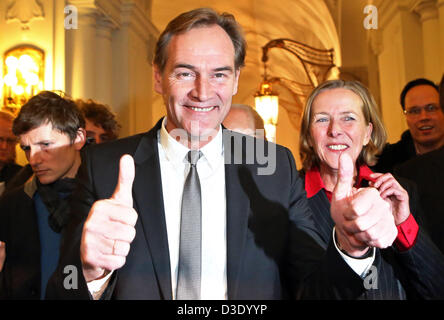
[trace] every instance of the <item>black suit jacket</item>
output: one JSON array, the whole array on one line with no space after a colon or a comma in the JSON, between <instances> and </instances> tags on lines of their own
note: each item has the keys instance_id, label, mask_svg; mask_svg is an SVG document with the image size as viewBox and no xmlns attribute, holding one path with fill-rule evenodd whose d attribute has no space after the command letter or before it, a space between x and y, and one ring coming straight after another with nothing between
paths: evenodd
<instances>
[{"instance_id":1,"label":"black suit jacket","mask_svg":"<svg viewBox=\"0 0 444 320\"><path fill-rule=\"evenodd\" d=\"M400 140L396 143L392 144L388 143L384 146L382 153L378 157L378 161L376 165L372 167L372 170L376 172L380 172L384 173L388 172L393 173L396 166L416 157L416 150L414 144L413 139L409 130L403 132Z\"/></svg>"},{"instance_id":2,"label":"black suit jacket","mask_svg":"<svg viewBox=\"0 0 444 320\"><path fill-rule=\"evenodd\" d=\"M0 182L5 182L5 186L8 187L10 182L14 177L22 168L23 167L19 165L14 163L7 163L9 164L5 164L3 168L0 171Z\"/></svg>"},{"instance_id":3,"label":"black suit jacket","mask_svg":"<svg viewBox=\"0 0 444 320\"><path fill-rule=\"evenodd\" d=\"M377 288L364 290L355 296L356 299L375 300L388 299L392 300L417 299L444 299L444 257L428 236L422 227L421 209L418 202L417 191L414 184L404 179L397 179L410 194L410 209L420 227L416 242L413 247L404 252L400 252L394 245L386 249L376 249L376 255L374 265L377 271ZM326 244L331 241L334 224L330 214L330 203L324 191L322 190L307 200L312 211L314 220L322 239Z\"/></svg>"},{"instance_id":4,"label":"black suit jacket","mask_svg":"<svg viewBox=\"0 0 444 320\"><path fill-rule=\"evenodd\" d=\"M33 199L24 191L23 186L0 198L0 240L6 242L6 259L3 270L0 273L0 300L5 299L40 299L41 281L40 250L41 252L37 216L35 212Z\"/></svg>"},{"instance_id":5,"label":"black suit jacket","mask_svg":"<svg viewBox=\"0 0 444 320\"><path fill-rule=\"evenodd\" d=\"M435 242L442 252L444 252L444 148L419 156L404 163L395 168L395 173L401 176L409 179L415 182L418 187L421 206L424 210L425 219L427 224L427 228L433 241Z\"/></svg>"},{"instance_id":6,"label":"black suit jacket","mask_svg":"<svg viewBox=\"0 0 444 320\"><path fill-rule=\"evenodd\" d=\"M279 299L292 297L317 298L347 297L362 289L362 280L347 266L338 253L330 248L326 251L315 229L301 180L295 167L293 156L288 149L267 142L265 149L269 151L276 168L272 175L258 175L261 159L252 156L253 149L246 147L254 145L258 140L223 129L225 162L225 176L227 208L227 283L228 299ZM90 147L85 150L78 176L79 188L73 195L73 220L63 232L59 265L48 284L47 297L51 299L86 299L90 298L82 272L80 257L80 246L83 224L94 201L110 197L116 185L119 159L125 153L134 156L136 171L133 191L134 207L140 216L135 226L136 234L124 266L113 274L111 282L102 297L108 299L172 299L171 275L158 152L157 133L161 124L160 120L157 125L147 133L105 144ZM65 289L63 285L66 275L62 272L67 265L77 266L79 277L78 289L74 290ZM234 139L237 143L228 143Z\"/></svg>"}]
</instances>

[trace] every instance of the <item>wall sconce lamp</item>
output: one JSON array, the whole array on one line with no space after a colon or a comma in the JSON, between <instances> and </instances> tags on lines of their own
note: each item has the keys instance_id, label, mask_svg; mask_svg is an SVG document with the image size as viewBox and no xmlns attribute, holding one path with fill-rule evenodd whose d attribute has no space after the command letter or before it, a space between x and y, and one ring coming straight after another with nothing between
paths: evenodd
<instances>
[{"instance_id":1,"label":"wall sconce lamp","mask_svg":"<svg viewBox=\"0 0 444 320\"><path fill-rule=\"evenodd\" d=\"M22 105L23 105L33 96L43 89L44 65L44 54L42 50L27 46L20 46L22 47L15 48L5 53L3 64L4 65L3 90L3 107L9 110L15 114L17 114Z\"/></svg>"},{"instance_id":2,"label":"wall sconce lamp","mask_svg":"<svg viewBox=\"0 0 444 320\"><path fill-rule=\"evenodd\" d=\"M266 134L266 139L272 142L276 142L276 127L278 120L279 105L279 101L278 94L272 90L272 82L268 80L266 72L266 66L264 61L264 77L259 89L255 95L255 109L264 121L264 125Z\"/></svg>"},{"instance_id":3,"label":"wall sconce lamp","mask_svg":"<svg viewBox=\"0 0 444 320\"><path fill-rule=\"evenodd\" d=\"M262 56L262 60L264 67L264 76L259 89L255 95L255 109L263 119L266 127L267 139L274 142L276 141L276 128L278 117L279 101L277 93L273 92L272 88L272 84L278 84L289 90L294 98L293 102L286 106L283 104L289 114L291 114L290 119L296 128L298 125L300 113L307 97L314 88L321 83L330 78L335 69L334 58L334 49L317 49L291 39L280 38L269 41L266 45L262 47L263 52ZM306 81L298 82L280 77L267 77L266 63L268 60L268 51L272 48L279 48L291 53L293 57L297 58L296 63L300 63L303 70L306 76Z\"/></svg>"}]
</instances>

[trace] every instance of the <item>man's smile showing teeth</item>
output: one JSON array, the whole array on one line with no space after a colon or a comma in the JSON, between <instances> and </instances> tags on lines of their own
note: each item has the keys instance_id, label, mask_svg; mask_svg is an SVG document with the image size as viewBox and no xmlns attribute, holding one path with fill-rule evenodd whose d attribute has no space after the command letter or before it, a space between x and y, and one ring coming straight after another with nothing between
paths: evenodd
<instances>
[{"instance_id":1,"label":"man's smile showing teeth","mask_svg":"<svg viewBox=\"0 0 444 320\"><path fill-rule=\"evenodd\" d=\"M188 107L194 111L199 112L207 112L211 111L216 108L216 106L212 106L212 107L201 108L197 107Z\"/></svg>"},{"instance_id":2,"label":"man's smile showing teeth","mask_svg":"<svg viewBox=\"0 0 444 320\"><path fill-rule=\"evenodd\" d=\"M330 149L337 150L343 150L347 148L349 148L345 145L341 145L343 144L339 145L330 145L326 146Z\"/></svg>"}]
</instances>

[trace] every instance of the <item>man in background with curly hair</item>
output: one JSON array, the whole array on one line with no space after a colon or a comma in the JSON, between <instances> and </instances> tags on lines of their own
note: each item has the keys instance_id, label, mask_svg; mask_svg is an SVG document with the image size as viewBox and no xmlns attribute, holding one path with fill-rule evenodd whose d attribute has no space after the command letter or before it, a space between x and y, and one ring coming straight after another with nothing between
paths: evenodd
<instances>
[{"instance_id":1,"label":"man in background with curly hair","mask_svg":"<svg viewBox=\"0 0 444 320\"><path fill-rule=\"evenodd\" d=\"M98 144L118 139L118 137L121 126L116 119L116 115L111 111L109 107L90 99L86 101L78 99L76 103L84 116L85 120L87 139L90 143L96 143Z\"/></svg>"}]
</instances>

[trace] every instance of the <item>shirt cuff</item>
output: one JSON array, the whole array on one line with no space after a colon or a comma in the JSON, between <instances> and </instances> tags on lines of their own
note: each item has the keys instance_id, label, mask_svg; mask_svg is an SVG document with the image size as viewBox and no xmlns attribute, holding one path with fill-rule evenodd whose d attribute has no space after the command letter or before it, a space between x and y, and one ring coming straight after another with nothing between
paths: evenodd
<instances>
[{"instance_id":1,"label":"shirt cuff","mask_svg":"<svg viewBox=\"0 0 444 320\"><path fill-rule=\"evenodd\" d=\"M335 226L333 229L333 242L336 249L344 260L354 272L358 274L361 278L364 278L367 274L375 259L375 248L371 248L368 250L372 250L371 256L368 257L363 259L350 257L342 252L338 247L335 237Z\"/></svg>"},{"instance_id":2,"label":"shirt cuff","mask_svg":"<svg viewBox=\"0 0 444 320\"><path fill-rule=\"evenodd\" d=\"M87 283L87 285L88 289L94 300L99 300L108 285L110 278L113 273L114 272L110 272L109 274L104 277L100 279L91 281Z\"/></svg>"},{"instance_id":3,"label":"shirt cuff","mask_svg":"<svg viewBox=\"0 0 444 320\"><path fill-rule=\"evenodd\" d=\"M398 234L395 243L399 251L403 252L411 248L415 244L419 228L418 224L411 213L408 218L404 222L397 226Z\"/></svg>"}]
</instances>

